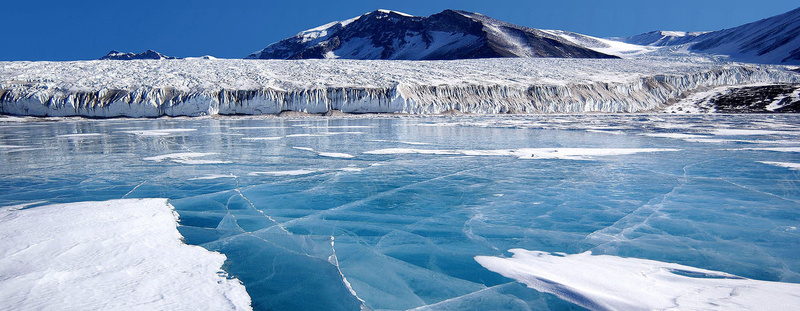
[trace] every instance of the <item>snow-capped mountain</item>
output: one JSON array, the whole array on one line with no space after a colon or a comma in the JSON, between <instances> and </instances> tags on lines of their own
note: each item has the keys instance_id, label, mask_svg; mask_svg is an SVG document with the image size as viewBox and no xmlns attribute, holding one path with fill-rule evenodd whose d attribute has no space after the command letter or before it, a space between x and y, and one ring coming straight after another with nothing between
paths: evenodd
<instances>
[{"instance_id":1,"label":"snow-capped mountain","mask_svg":"<svg viewBox=\"0 0 800 311\"><path fill-rule=\"evenodd\" d=\"M656 31L625 38L615 38L621 41L632 44L656 46L670 46L685 45L693 52L727 55L734 61L777 64L800 64L800 7L786 13L733 28L709 32L697 32L693 33L669 31Z\"/></svg>"},{"instance_id":2,"label":"snow-capped mountain","mask_svg":"<svg viewBox=\"0 0 800 311\"><path fill-rule=\"evenodd\" d=\"M519 26L494 19L481 14L462 11L448 10L426 17L413 16L395 11L377 10L349 20L334 22L306 31L268 46L262 50L245 57L252 59L311 59L332 58L357 59L437 60L513 57L599 58L617 58L615 56L582 46L564 38L546 31Z\"/></svg>"},{"instance_id":3,"label":"snow-capped mountain","mask_svg":"<svg viewBox=\"0 0 800 311\"><path fill-rule=\"evenodd\" d=\"M627 43L646 46L667 46L680 45L693 42L697 39L698 36L708 33L709 32L695 32L673 31L653 31L629 37L615 37L609 39L623 41Z\"/></svg>"},{"instance_id":4,"label":"snow-capped mountain","mask_svg":"<svg viewBox=\"0 0 800 311\"><path fill-rule=\"evenodd\" d=\"M180 59L176 57L166 56L158 52L152 50L148 50L142 53L134 54L136 53L125 53L113 50L106 55L100 58L100 60L123 60L146 59L154 59L158 60L163 59Z\"/></svg>"}]
</instances>

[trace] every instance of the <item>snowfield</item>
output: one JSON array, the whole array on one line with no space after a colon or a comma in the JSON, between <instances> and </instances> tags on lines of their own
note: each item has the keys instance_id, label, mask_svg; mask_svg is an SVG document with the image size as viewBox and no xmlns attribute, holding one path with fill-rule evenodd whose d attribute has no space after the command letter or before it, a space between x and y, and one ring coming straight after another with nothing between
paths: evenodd
<instances>
[{"instance_id":1,"label":"snowfield","mask_svg":"<svg viewBox=\"0 0 800 311\"><path fill-rule=\"evenodd\" d=\"M719 62L711 57L688 56L684 57L645 56L634 59L528 59L512 58L445 61L275 60L191 59L173 60L89 61L61 62L0 62L0 113L24 116L154 117L159 116L195 116L225 114L276 114L286 110L321 114L335 109L351 113L395 113L432 114L453 111L484 114L517 113L645 112L660 109L693 90L728 85L800 81L800 76L779 66Z\"/></svg>"},{"instance_id":2,"label":"snowfield","mask_svg":"<svg viewBox=\"0 0 800 311\"><path fill-rule=\"evenodd\" d=\"M33 207L13 206L0 208L0 309L7 310L250 310L250 298L240 281L227 278L221 267L227 256L198 247L186 245L176 227L176 215L165 199L133 199L98 202L84 202Z\"/></svg>"}]
</instances>

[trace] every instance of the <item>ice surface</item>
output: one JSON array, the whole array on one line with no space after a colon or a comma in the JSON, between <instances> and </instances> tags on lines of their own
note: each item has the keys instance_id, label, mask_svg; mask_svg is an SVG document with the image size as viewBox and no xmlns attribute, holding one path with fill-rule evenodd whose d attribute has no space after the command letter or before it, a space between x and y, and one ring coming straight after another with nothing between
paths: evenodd
<instances>
[{"instance_id":1,"label":"ice surface","mask_svg":"<svg viewBox=\"0 0 800 311\"><path fill-rule=\"evenodd\" d=\"M668 309L685 310L791 310L800 305L800 284L769 282L741 278L730 274L664 262L604 255L594 256L589 252L570 255L512 249L513 257L507 258L480 256L474 258L486 268L523 283L532 288L553 294L592 310L664 310Z\"/></svg>"},{"instance_id":2,"label":"ice surface","mask_svg":"<svg viewBox=\"0 0 800 311\"><path fill-rule=\"evenodd\" d=\"M244 283L255 310L442 310L574 310L582 307L550 293L536 290L482 267L473 257L509 258L508 248L572 254L584 253L671 263L732 274L753 280L800 284L800 173L769 162L798 163L797 152L778 152L763 148L800 148L800 118L796 115L767 115L565 114L561 115L439 116L252 117L248 116L144 119L56 119L0 122L0 152L0 204L32 212L46 204L110 200L122 198L168 198L180 217L178 229L187 243L225 254L224 270ZM76 139L60 136L91 133L103 135ZM227 163L196 165L180 161L222 161ZM325 157L319 153L349 154L352 158ZM169 135L136 135L129 132L160 132ZM276 140L253 140L264 137L283 137Z\"/></svg>"},{"instance_id":3,"label":"ice surface","mask_svg":"<svg viewBox=\"0 0 800 311\"><path fill-rule=\"evenodd\" d=\"M2 272L0 279L0 310L174 310L250 310L250 298L239 280L226 278L220 269L226 257L199 247L184 244L176 228L176 216L165 199L137 199L48 205L25 208L21 206L0 208L0 265Z\"/></svg>"}]
</instances>

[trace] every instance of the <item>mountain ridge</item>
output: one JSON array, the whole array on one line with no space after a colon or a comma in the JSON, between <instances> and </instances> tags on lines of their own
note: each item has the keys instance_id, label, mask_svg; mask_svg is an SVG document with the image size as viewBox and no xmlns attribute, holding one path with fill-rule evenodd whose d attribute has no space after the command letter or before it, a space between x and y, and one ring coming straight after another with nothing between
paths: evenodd
<instances>
[{"instance_id":1,"label":"mountain ridge","mask_svg":"<svg viewBox=\"0 0 800 311\"><path fill-rule=\"evenodd\" d=\"M686 46L691 52L721 55L727 55L730 60L746 62L791 65L800 65L800 7L788 12L731 28L707 32L655 31L628 37L609 38L628 43L650 46Z\"/></svg>"},{"instance_id":2,"label":"mountain ridge","mask_svg":"<svg viewBox=\"0 0 800 311\"><path fill-rule=\"evenodd\" d=\"M134 60L149 59L153 60L172 59L181 59L177 57L167 56L153 50L148 49L144 52L136 54L137 53L125 53L114 50L112 50L106 55L98 59L100 60Z\"/></svg>"},{"instance_id":3,"label":"mountain ridge","mask_svg":"<svg viewBox=\"0 0 800 311\"><path fill-rule=\"evenodd\" d=\"M537 29L520 26L497 20L481 14L455 10L447 10L425 17L414 16L390 10L377 10L343 21L333 22L301 32L294 36L284 39L246 57L250 59L298 59L321 58L424 60L438 60L484 58L519 57L600 58L619 58L616 56L602 53L573 43L562 38Z\"/></svg>"}]
</instances>

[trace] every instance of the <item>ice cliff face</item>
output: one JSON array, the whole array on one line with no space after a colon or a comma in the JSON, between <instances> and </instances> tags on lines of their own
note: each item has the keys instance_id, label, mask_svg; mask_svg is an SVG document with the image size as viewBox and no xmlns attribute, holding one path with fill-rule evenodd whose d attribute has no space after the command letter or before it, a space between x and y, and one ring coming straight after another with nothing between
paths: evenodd
<instances>
[{"instance_id":1,"label":"ice cliff face","mask_svg":"<svg viewBox=\"0 0 800 311\"><path fill-rule=\"evenodd\" d=\"M492 59L449 61L378 61L322 60L288 61L187 59L170 61L136 60L125 62L92 61L82 62L0 62L0 114L39 116L139 117L250 114L274 114L286 111L321 113L336 110L352 113L394 113L433 114L456 110L467 113L572 113L595 112L644 112L659 108L694 90L716 86L771 82L799 82L800 75L775 66L721 63L705 58L685 59L642 58L629 60L555 59Z\"/></svg>"},{"instance_id":2,"label":"ice cliff face","mask_svg":"<svg viewBox=\"0 0 800 311\"><path fill-rule=\"evenodd\" d=\"M731 60L747 62L794 65L800 65L800 7L786 13L736 27L717 31L692 33L669 31L657 31L626 38L616 38L630 44L657 46L672 46L685 45L693 52L723 55L728 55Z\"/></svg>"},{"instance_id":3,"label":"ice cliff face","mask_svg":"<svg viewBox=\"0 0 800 311\"><path fill-rule=\"evenodd\" d=\"M480 14L462 11L448 10L426 17L413 16L393 11L378 10L349 20L330 23L301 33L268 46L264 49L246 57L252 59L320 59L325 58L366 59L431 60L442 60L511 57L609 58L617 58L574 43L559 36L543 31L506 23Z\"/></svg>"}]
</instances>

